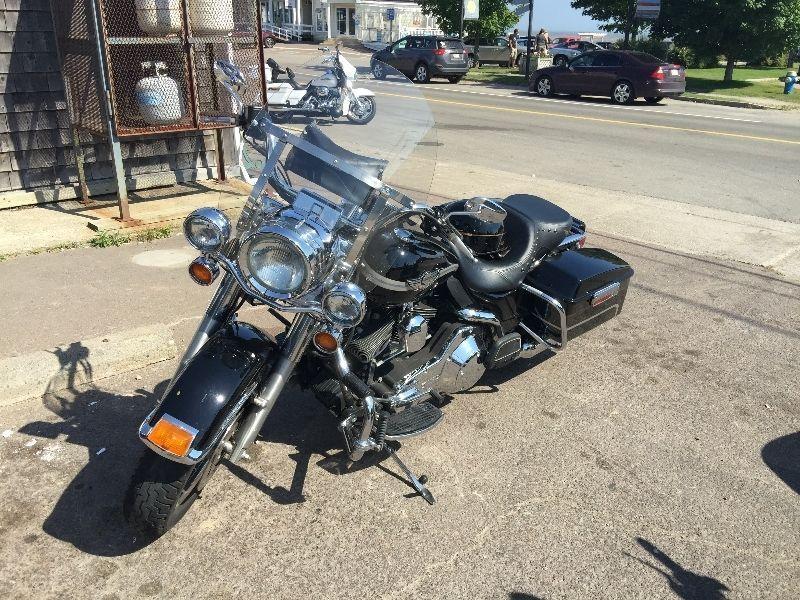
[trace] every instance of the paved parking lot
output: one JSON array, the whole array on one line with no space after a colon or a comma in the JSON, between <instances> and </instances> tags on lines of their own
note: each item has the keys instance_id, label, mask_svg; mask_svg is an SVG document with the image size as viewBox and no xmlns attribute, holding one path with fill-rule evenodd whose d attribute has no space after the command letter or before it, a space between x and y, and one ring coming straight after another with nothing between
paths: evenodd
<instances>
[{"instance_id":1,"label":"paved parking lot","mask_svg":"<svg viewBox=\"0 0 800 600\"><path fill-rule=\"evenodd\" d=\"M447 405L444 423L425 437L408 441L401 452L414 469L427 474L439 502L431 508L404 486L390 461L346 468L332 418L294 388L283 396L249 462L221 469L186 519L164 538L146 547L128 530L120 516L121 495L140 449L134 430L175 366L166 362L110 380L7 407L0 412L0 590L3 598L72 597L453 598L790 598L798 595L800 456L797 355L800 350L800 289L763 271L593 235L590 242L613 250L631 262L637 273L621 316L538 365L520 364L485 377L478 387ZM175 333L179 347L192 330L189 322Z\"/></svg>"}]
</instances>

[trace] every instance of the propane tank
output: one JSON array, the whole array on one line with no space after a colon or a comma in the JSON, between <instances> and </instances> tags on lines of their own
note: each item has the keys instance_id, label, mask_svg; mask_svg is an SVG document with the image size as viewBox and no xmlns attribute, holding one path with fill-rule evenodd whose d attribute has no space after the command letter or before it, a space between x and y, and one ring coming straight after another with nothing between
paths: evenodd
<instances>
[{"instance_id":1,"label":"propane tank","mask_svg":"<svg viewBox=\"0 0 800 600\"><path fill-rule=\"evenodd\" d=\"M211 36L228 35L234 31L234 24L232 0L187 0L189 17L192 33L198 36Z\"/></svg>"},{"instance_id":2,"label":"propane tank","mask_svg":"<svg viewBox=\"0 0 800 600\"><path fill-rule=\"evenodd\" d=\"M146 34L159 36L180 33L182 28L181 17L181 5L180 0L135 0L135 6L137 21L140 29Z\"/></svg>"},{"instance_id":3,"label":"propane tank","mask_svg":"<svg viewBox=\"0 0 800 600\"><path fill-rule=\"evenodd\" d=\"M166 125L173 124L181 120L185 115L185 107L181 90L177 82L167 75L167 68L164 62L142 62L142 69L148 76L139 80L135 87L135 98L141 118L150 125Z\"/></svg>"}]
</instances>

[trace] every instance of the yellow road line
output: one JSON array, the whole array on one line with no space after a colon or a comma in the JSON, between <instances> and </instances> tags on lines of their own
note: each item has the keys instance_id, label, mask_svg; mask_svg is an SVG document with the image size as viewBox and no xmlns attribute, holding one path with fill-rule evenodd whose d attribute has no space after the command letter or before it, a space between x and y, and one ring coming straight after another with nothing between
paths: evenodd
<instances>
[{"instance_id":1,"label":"yellow road line","mask_svg":"<svg viewBox=\"0 0 800 600\"><path fill-rule=\"evenodd\" d=\"M577 120L589 121L648 128L679 131L752 140L757 141L795 145L800 145L800 141L750 135L710 130L644 123L577 115L572 115L550 112L470 103L438 99L424 98L429 102L476 108L552 117ZM417 97L384 92L378 92L382 95L409 98Z\"/></svg>"}]
</instances>

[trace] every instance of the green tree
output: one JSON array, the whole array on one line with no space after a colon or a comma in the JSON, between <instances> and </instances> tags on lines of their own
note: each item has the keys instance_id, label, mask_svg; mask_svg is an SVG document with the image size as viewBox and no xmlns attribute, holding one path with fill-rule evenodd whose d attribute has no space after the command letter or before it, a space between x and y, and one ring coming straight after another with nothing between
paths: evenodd
<instances>
[{"instance_id":1,"label":"green tree","mask_svg":"<svg viewBox=\"0 0 800 600\"><path fill-rule=\"evenodd\" d=\"M735 62L784 53L793 46L800 44L800 0L702 0L662 0L662 13L653 26L653 34L662 37L672 37L677 45L689 47L699 55L724 55L726 60L725 81L732 81Z\"/></svg>"},{"instance_id":2,"label":"green tree","mask_svg":"<svg viewBox=\"0 0 800 600\"><path fill-rule=\"evenodd\" d=\"M633 16L636 5L636 0L572 0L571 6L576 9L582 10L583 14L590 17L594 20L603 23L599 29L612 32L624 33L626 47L630 35L633 34L634 39L644 23L633 20Z\"/></svg>"},{"instance_id":3,"label":"green tree","mask_svg":"<svg viewBox=\"0 0 800 600\"><path fill-rule=\"evenodd\" d=\"M480 0L480 21L465 21L465 31L470 35L491 36L501 35L517 23L518 18L509 8L505 0ZM455 33L459 31L461 12L461 2L457 0L419 0L419 4L424 14L436 17L442 30L449 33Z\"/></svg>"}]
</instances>

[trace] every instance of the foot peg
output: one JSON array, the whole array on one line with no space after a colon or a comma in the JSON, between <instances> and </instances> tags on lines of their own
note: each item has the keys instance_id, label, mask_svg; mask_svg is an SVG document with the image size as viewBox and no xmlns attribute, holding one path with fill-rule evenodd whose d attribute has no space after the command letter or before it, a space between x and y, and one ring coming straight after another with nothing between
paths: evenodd
<instances>
[{"instance_id":1,"label":"foot peg","mask_svg":"<svg viewBox=\"0 0 800 600\"><path fill-rule=\"evenodd\" d=\"M420 475L418 479L398 456L397 457L396 449L388 445L386 445L390 457L394 460L409 480L410 485L432 506L435 502L435 498L425 484L427 483L428 479L426 475Z\"/></svg>"}]
</instances>

